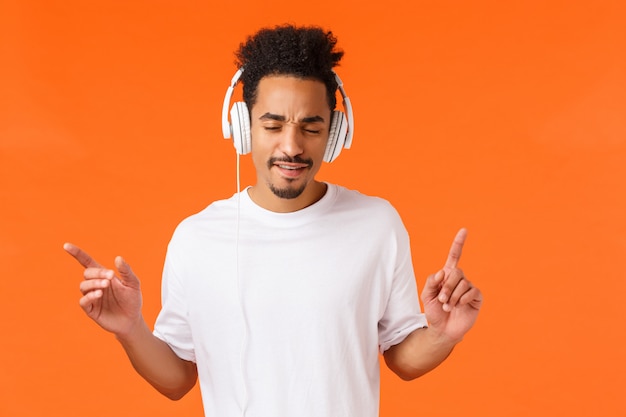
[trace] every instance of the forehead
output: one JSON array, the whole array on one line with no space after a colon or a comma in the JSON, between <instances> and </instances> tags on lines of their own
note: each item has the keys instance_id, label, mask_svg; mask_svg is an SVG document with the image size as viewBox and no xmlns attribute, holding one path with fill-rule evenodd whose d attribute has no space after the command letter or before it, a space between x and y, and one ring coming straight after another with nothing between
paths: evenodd
<instances>
[{"instance_id":1,"label":"forehead","mask_svg":"<svg viewBox=\"0 0 626 417\"><path fill-rule=\"evenodd\" d=\"M327 100L325 84L317 80L299 78L294 76L284 75L273 75L262 78L258 84L256 101L252 109L253 113L258 112L264 113L268 112L285 115L297 115L292 113L297 113L301 116L304 112L308 116L329 112L330 110Z\"/></svg>"}]
</instances>

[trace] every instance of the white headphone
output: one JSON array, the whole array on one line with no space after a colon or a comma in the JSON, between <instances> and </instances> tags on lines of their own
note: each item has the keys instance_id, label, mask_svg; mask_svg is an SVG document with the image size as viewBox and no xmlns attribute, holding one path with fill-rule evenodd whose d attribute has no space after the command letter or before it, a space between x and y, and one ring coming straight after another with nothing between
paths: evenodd
<instances>
[{"instance_id":1,"label":"white headphone","mask_svg":"<svg viewBox=\"0 0 626 417\"><path fill-rule=\"evenodd\" d=\"M230 110L230 123L228 117L228 110L234 89L244 70L242 66L233 77L225 95L222 111L222 127L223 135L225 139L233 138L233 144L238 154L243 155L251 152L250 118L249 111L245 102L235 102ZM346 114L340 111L335 110L331 118L331 122L329 132L329 136L324 156L324 161L331 162L337 158L343 148L349 149L351 145L354 131L354 124L352 108L349 97L346 94L341 80L337 74L333 71L340 92L343 99L343 104Z\"/></svg>"}]
</instances>

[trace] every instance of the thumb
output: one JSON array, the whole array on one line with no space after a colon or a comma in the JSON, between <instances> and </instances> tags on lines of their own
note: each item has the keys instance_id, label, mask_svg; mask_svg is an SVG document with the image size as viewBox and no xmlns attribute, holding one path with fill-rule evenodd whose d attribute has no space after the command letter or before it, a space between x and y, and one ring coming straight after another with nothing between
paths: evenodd
<instances>
[{"instance_id":1,"label":"thumb","mask_svg":"<svg viewBox=\"0 0 626 417\"><path fill-rule=\"evenodd\" d=\"M139 283L138 279L132 270L130 266L120 255L115 258L115 265L120 275L120 279L124 284L138 287Z\"/></svg>"},{"instance_id":2,"label":"thumb","mask_svg":"<svg viewBox=\"0 0 626 417\"><path fill-rule=\"evenodd\" d=\"M439 294L443 280L445 274L443 270L440 270L436 273L430 275L427 279L421 294L422 302L427 303L437 298Z\"/></svg>"}]
</instances>

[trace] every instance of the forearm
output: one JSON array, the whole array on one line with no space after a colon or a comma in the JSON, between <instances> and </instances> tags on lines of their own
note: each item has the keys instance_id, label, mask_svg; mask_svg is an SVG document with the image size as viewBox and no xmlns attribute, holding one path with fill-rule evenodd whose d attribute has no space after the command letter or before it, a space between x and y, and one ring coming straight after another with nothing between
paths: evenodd
<instances>
[{"instance_id":1,"label":"forearm","mask_svg":"<svg viewBox=\"0 0 626 417\"><path fill-rule=\"evenodd\" d=\"M431 328L422 328L414 331L400 343L389 348L384 354L384 358L388 367L401 378L405 380L411 380L419 377L430 371L436 367L446 359L452 351L456 343L446 338Z\"/></svg>"},{"instance_id":2,"label":"forearm","mask_svg":"<svg viewBox=\"0 0 626 417\"><path fill-rule=\"evenodd\" d=\"M178 357L166 343L152 334L145 322L141 320L137 325L135 330L128 335L124 336L117 335L117 339L122 345L136 371L148 382L161 393L171 399L176 400L181 398L195 385L197 377L196 365L192 362L186 361Z\"/></svg>"}]
</instances>

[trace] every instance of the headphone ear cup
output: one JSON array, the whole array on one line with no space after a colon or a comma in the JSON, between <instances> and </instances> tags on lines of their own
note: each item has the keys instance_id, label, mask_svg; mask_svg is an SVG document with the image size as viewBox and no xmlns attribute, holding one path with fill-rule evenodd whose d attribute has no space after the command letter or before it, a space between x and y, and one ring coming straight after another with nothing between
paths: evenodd
<instances>
[{"instance_id":1,"label":"headphone ear cup","mask_svg":"<svg viewBox=\"0 0 626 417\"><path fill-rule=\"evenodd\" d=\"M347 134L347 127L348 129L346 118L344 113L340 111L334 111L331 120L327 145L325 150L324 161L329 163L335 160L339 155L344 146Z\"/></svg>"},{"instance_id":2,"label":"headphone ear cup","mask_svg":"<svg viewBox=\"0 0 626 417\"><path fill-rule=\"evenodd\" d=\"M251 149L250 120L249 112L245 102L235 102L232 107L230 113L232 125L232 130L233 144L238 154L243 155L250 153Z\"/></svg>"}]
</instances>

